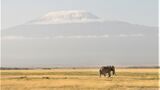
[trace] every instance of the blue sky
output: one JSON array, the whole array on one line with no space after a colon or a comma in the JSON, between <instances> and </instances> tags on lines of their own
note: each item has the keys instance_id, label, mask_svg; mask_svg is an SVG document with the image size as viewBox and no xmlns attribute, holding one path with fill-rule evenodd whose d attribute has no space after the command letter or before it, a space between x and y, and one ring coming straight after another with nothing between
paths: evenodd
<instances>
[{"instance_id":1,"label":"blue sky","mask_svg":"<svg viewBox=\"0 0 160 90\"><path fill-rule=\"evenodd\" d=\"M22 24L39 17L51 11L60 10L85 10L90 12L101 18L108 20L114 20L130 22L131 23L144 25L151 26L158 26L158 0L2 0L1 3L1 7L2 15L1 13L2 23L2 28L6 28Z\"/></svg>"}]
</instances>

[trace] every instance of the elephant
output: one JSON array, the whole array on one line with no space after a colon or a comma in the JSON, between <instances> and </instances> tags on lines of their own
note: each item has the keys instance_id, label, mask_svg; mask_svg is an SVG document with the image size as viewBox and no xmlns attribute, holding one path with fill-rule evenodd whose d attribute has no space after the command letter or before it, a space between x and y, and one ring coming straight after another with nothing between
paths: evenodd
<instances>
[{"instance_id":1,"label":"elephant","mask_svg":"<svg viewBox=\"0 0 160 90\"><path fill-rule=\"evenodd\" d=\"M116 75L115 71L115 67L113 66L102 66L99 70L100 78L102 74L103 75L106 76L106 73L108 73L108 77L111 77L111 70L114 76L115 75Z\"/></svg>"}]
</instances>

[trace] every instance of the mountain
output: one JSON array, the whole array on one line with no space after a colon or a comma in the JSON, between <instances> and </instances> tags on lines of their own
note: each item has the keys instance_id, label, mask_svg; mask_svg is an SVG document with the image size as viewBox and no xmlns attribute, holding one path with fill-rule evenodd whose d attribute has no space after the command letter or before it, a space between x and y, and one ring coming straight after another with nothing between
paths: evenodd
<instances>
[{"instance_id":1,"label":"mountain","mask_svg":"<svg viewBox=\"0 0 160 90\"><path fill-rule=\"evenodd\" d=\"M2 48L2 66L5 67L47 67L68 66L90 66L113 65L158 65L158 27L152 27L134 24L126 23L128 22L112 21L105 21L90 13L85 11L58 11L54 12L51 12L39 18L27 23L23 25L16 26L5 30L2 30L1 34Z\"/></svg>"}]
</instances>

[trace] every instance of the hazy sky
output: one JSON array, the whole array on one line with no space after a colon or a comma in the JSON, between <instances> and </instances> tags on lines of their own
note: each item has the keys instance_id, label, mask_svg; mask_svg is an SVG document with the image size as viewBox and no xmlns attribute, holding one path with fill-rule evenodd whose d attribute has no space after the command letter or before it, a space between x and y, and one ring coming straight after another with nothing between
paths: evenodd
<instances>
[{"instance_id":1,"label":"hazy sky","mask_svg":"<svg viewBox=\"0 0 160 90\"><path fill-rule=\"evenodd\" d=\"M2 10L2 28L6 28L25 23L29 21L39 17L47 13L48 12L56 10L85 10L90 12L96 15L101 18L108 20L113 20L126 21L132 23L144 25L153 26L158 26L158 0L2 0L2 5L1 3Z\"/></svg>"}]
</instances>

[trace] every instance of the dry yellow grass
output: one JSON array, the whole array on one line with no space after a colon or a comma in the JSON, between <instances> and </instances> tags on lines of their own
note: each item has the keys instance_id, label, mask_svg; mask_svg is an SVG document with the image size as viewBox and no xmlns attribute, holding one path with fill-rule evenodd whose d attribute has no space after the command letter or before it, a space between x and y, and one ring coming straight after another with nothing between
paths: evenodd
<instances>
[{"instance_id":1,"label":"dry yellow grass","mask_svg":"<svg viewBox=\"0 0 160 90\"><path fill-rule=\"evenodd\" d=\"M1 70L1 90L158 90L159 88L159 69L117 69L117 76L114 76L110 78L106 77L103 77L99 78L98 73L98 69L53 69L51 70Z\"/></svg>"}]
</instances>

